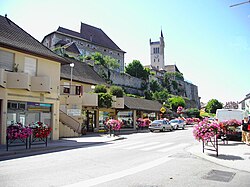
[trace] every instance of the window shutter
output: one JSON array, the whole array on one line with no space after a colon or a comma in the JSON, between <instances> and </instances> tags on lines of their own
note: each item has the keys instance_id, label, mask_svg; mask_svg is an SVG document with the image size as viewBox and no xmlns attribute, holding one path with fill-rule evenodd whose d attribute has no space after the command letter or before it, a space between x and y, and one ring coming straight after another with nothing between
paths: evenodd
<instances>
[{"instance_id":1,"label":"window shutter","mask_svg":"<svg viewBox=\"0 0 250 187\"><path fill-rule=\"evenodd\" d=\"M11 71L13 71L14 61L14 53L11 53L6 51L0 50L0 68Z\"/></svg>"},{"instance_id":2,"label":"window shutter","mask_svg":"<svg viewBox=\"0 0 250 187\"><path fill-rule=\"evenodd\" d=\"M25 63L24 72L27 73L32 76L36 76L37 67L37 63L36 59L27 57L25 57Z\"/></svg>"}]
</instances>

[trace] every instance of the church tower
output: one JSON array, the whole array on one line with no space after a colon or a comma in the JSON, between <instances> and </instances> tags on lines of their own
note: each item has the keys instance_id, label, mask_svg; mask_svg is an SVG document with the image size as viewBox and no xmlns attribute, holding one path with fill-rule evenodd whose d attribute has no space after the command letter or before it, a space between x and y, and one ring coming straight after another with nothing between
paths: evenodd
<instances>
[{"instance_id":1,"label":"church tower","mask_svg":"<svg viewBox=\"0 0 250 187\"><path fill-rule=\"evenodd\" d=\"M165 65L164 58L164 50L165 46L163 34L161 29L161 33L160 40L161 41L151 42L151 38L150 41L150 54L151 62L151 66L159 70L162 69L164 69Z\"/></svg>"}]
</instances>

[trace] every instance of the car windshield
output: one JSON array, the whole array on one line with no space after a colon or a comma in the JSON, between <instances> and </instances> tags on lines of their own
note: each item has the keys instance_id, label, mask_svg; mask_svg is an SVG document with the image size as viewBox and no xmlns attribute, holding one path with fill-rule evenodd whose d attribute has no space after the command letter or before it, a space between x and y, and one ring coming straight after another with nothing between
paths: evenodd
<instances>
[{"instance_id":1,"label":"car windshield","mask_svg":"<svg viewBox=\"0 0 250 187\"><path fill-rule=\"evenodd\" d=\"M152 124L161 123L163 123L163 120L156 120L152 122Z\"/></svg>"},{"instance_id":2,"label":"car windshield","mask_svg":"<svg viewBox=\"0 0 250 187\"><path fill-rule=\"evenodd\" d=\"M178 123L180 121L178 120L171 120L170 123Z\"/></svg>"}]
</instances>

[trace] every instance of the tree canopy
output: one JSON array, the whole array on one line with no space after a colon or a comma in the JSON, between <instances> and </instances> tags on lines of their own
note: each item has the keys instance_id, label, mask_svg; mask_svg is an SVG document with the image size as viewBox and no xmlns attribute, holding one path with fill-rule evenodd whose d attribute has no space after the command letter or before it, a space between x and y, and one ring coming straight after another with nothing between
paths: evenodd
<instances>
[{"instance_id":1,"label":"tree canopy","mask_svg":"<svg viewBox=\"0 0 250 187\"><path fill-rule=\"evenodd\" d=\"M211 113L216 113L217 108L218 109L222 109L223 105L223 104L216 99L211 99L207 104L205 110L206 112Z\"/></svg>"},{"instance_id":2,"label":"tree canopy","mask_svg":"<svg viewBox=\"0 0 250 187\"><path fill-rule=\"evenodd\" d=\"M125 67L125 72L131 75L132 76L146 80L147 79L148 79L149 74L148 70L143 67L139 60L134 60L130 63L129 63L127 67Z\"/></svg>"},{"instance_id":3,"label":"tree canopy","mask_svg":"<svg viewBox=\"0 0 250 187\"><path fill-rule=\"evenodd\" d=\"M168 101L170 105L170 106L174 112L175 111L176 111L179 105L180 106L185 107L185 101L182 97L178 96L179 97L173 97L168 99Z\"/></svg>"}]
</instances>

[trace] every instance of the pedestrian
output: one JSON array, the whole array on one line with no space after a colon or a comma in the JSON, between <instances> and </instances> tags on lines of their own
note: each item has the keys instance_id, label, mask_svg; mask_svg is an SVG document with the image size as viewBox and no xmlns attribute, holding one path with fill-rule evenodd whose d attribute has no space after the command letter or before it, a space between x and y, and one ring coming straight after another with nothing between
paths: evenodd
<instances>
[{"instance_id":1,"label":"pedestrian","mask_svg":"<svg viewBox=\"0 0 250 187\"><path fill-rule=\"evenodd\" d=\"M244 117L244 119L242 123L242 142L247 143L245 144L250 145L250 130L248 129L249 123L248 117Z\"/></svg>"}]
</instances>

